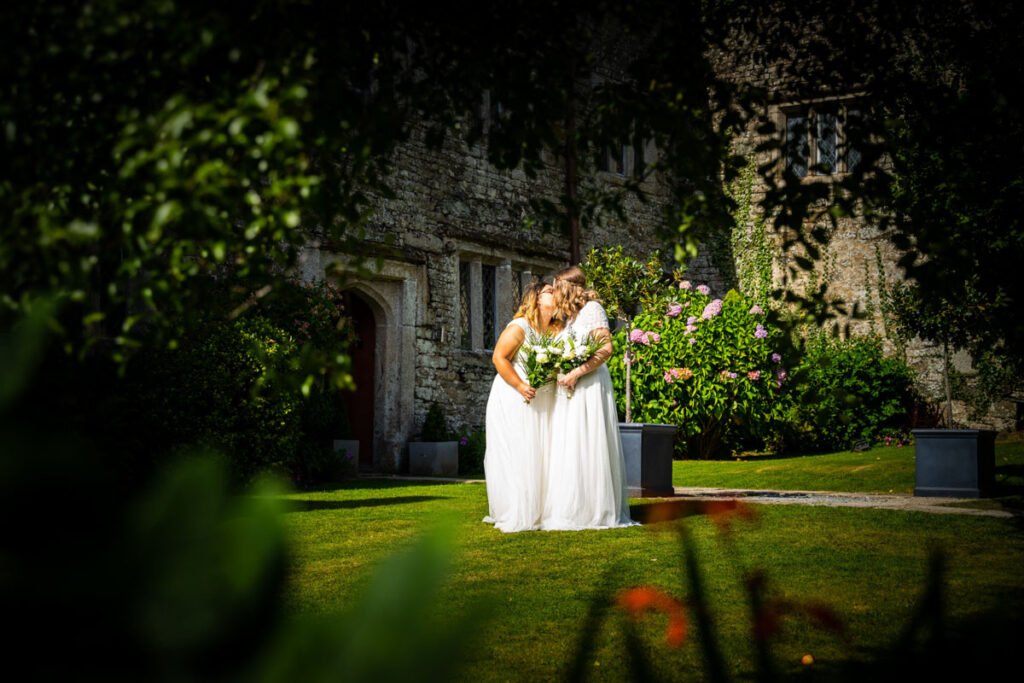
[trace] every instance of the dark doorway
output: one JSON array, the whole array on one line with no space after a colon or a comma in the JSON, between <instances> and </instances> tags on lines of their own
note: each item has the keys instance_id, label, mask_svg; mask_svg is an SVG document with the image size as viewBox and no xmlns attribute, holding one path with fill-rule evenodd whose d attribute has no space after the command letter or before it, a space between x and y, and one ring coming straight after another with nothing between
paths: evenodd
<instances>
[{"instance_id":1,"label":"dark doorway","mask_svg":"<svg viewBox=\"0 0 1024 683\"><path fill-rule=\"evenodd\" d=\"M356 389L346 395L346 405L353 436L359 443L359 464L361 469L372 469L374 460L374 429L376 321L373 311L368 303L357 292L346 292L345 299L346 310L351 318L356 334L356 338L351 349L352 371Z\"/></svg>"}]
</instances>

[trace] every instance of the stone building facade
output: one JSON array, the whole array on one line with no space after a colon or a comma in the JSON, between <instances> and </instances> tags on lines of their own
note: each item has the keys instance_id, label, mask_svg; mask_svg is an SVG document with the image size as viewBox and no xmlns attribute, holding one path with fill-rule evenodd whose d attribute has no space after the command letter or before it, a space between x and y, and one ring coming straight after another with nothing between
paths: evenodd
<instances>
[{"instance_id":1,"label":"stone building facade","mask_svg":"<svg viewBox=\"0 0 1024 683\"><path fill-rule=\"evenodd\" d=\"M360 465L380 471L404 471L407 467L407 442L419 435L428 408L436 403L443 409L450 430L464 432L482 429L488 393L495 374L491 359L494 342L514 311L524 287L535 278L547 276L569 264L569 237L542 230L526 221L529 198L556 199L564 185L561 163L552 157L544 171L532 178L519 170L500 171L487 162L485 148L450 139L441 151L430 149L416 135L397 151L394 161L394 198L379 201L364 241L374 267L344 284L350 294L361 346L355 357L358 388L352 402L359 417L353 427L361 443ZM882 233L853 219L842 219L814 277L826 279L833 296L871 310L877 303L879 281L898 281L897 253ZM655 235L669 200L658 178L653 176L644 187L647 201L627 200L627 222L608 220L603 226L582 232L581 249L621 244L631 254L641 258L666 245ZM767 106L765 115L774 119L780 131L787 130L787 117L810 116L848 106L843 99L791 102L780 100ZM705 251L687 268L690 278L721 292L736 281ZM711 56L731 77L777 88L769 72L730 56ZM937 395L939 378L935 349L919 344L908 349L908 360ZM331 264L349 257L312 244L301 257L305 278L322 278ZM599 171L580 182L618 184L637 154L627 147L615 172ZM995 410L987 426L1013 428L1013 403ZM877 332L882 320L875 314L851 322L851 333ZM776 248L772 268L776 286L786 280L786 257ZM735 143L741 149L754 149L758 140L752 129ZM811 139L808 154L820 154L822 141ZM831 182L828 177L808 177L805 182ZM838 159L837 172L842 172L848 159ZM753 189L755 202L765 188L758 186ZM960 367L969 367L969 359L959 358ZM966 418L966 408L961 405L959 418ZM841 125L834 135L841 140Z\"/></svg>"},{"instance_id":2,"label":"stone building facade","mask_svg":"<svg viewBox=\"0 0 1024 683\"><path fill-rule=\"evenodd\" d=\"M418 435L430 404L439 404L452 431L482 430L487 398L495 373L491 358L494 342L515 311L525 286L535 279L548 276L569 265L569 238L525 223L529 198L557 198L564 184L561 167L555 159L533 179L519 170L499 171L488 162L483 146L470 147L454 138L440 151L430 149L416 136L399 149L394 160L395 197L380 201L365 238L371 273L353 277L344 285L359 308L364 304L370 313L360 323L374 327L371 380L361 382L354 401L372 405L372 430L361 438L361 466L384 471L401 471L407 467L406 443ZM595 246L623 245L629 253L644 258L665 245L654 235L667 204L657 178L646 183L647 202L627 199L628 223L612 222L581 234L581 253ZM349 257L312 244L300 258L305 278L322 278L331 264ZM718 274L706 258L690 267L695 277L713 281ZM599 172L587 182L622 183L621 174L633 171L628 166L615 172ZM627 148L624 157L636 158Z\"/></svg>"}]
</instances>

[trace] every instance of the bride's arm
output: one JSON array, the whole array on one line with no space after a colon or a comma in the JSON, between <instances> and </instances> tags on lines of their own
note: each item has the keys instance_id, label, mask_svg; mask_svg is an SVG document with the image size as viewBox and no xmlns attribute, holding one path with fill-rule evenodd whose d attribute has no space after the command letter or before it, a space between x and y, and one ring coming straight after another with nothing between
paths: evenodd
<instances>
[{"instance_id":1,"label":"bride's arm","mask_svg":"<svg viewBox=\"0 0 1024 683\"><path fill-rule=\"evenodd\" d=\"M602 327L592 330L591 337L597 340L601 345L591 356L587 361L565 375L558 383L572 390L579 378L595 370L606 362L613 355L613 345L610 330Z\"/></svg>"},{"instance_id":2,"label":"bride's arm","mask_svg":"<svg viewBox=\"0 0 1024 683\"><path fill-rule=\"evenodd\" d=\"M527 400L533 399L536 394L536 390L520 377L513 367L512 361L525 339L525 333L522 328L517 325L509 324L501 334L495 346L492 356L492 361L498 373L506 383L515 389Z\"/></svg>"}]
</instances>

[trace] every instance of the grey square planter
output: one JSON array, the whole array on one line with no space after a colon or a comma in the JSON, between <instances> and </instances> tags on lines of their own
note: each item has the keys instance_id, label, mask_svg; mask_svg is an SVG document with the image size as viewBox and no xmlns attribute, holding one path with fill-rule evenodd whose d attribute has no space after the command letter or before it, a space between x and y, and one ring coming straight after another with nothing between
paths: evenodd
<instances>
[{"instance_id":1,"label":"grey square planter","mask_svg":"<svg viewBox=\"0 0 1024 683\"><path fill-rule=\"evenodd\" d=\"M454 441L447 442L409 442L409 475L426 476L437 476L454 477L458 475L458 442Z\"/></svg>"},{"instance_id":2,"label":"grey square planter","mask_svg":"<svg viewBox=\"0 0 1024 683\"><path fill-rule=\"evenodd\" d=\"M995 431L962 429L923 429L911 431L915 438L915 496L941 496L977 498L991 491L994 486L995 457L994 452Z\"/></svg>"},{"instance_id":3,"label":"grey square planter","mask_svg":"<svg viewBox=\"0 0 1024 683\"><path fill-rule=\"evenodd\" d=\"M339 453L341 457L346 458L353 466L358 467L359 461L359 440L333 440L333 448L335 452Z\"/></svg>"},{"instance_id":4,"label":"grey square planter","mask_svg":"<svg viewBox=\"0 0 1024 683\"><path fill-rule=\"evenodd\" d=\"M619 423L619 427L624 454L628 494L633 497L655 497L675 494L672 483L672 465L675 434L677 429L676 425L638 423Z\"/></svg>"}]
</instances>

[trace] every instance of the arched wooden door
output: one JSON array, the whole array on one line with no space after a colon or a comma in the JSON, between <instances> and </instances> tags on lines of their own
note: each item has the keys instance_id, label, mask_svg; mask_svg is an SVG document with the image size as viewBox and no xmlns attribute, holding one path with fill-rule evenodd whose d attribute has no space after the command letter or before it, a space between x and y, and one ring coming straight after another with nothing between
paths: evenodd
<instances>
[{"instance_id":1,"label":"arched wooden door","mask_svg":"<svg viewBox=\"0 0 1024 683\"><path fill-rule=\"evenodd\" d=\"M359 441L359 464L361 469L372 469L374 460L375 357L377 322L372 308L358 292L346 292L345 303L346 309L352 321L356 334L356 338L350 351L352 362L352 372L357 388L346 395L346 401L348 416L354 439Z\"/></svg>"}]
</instances>

